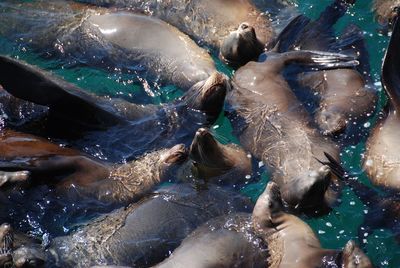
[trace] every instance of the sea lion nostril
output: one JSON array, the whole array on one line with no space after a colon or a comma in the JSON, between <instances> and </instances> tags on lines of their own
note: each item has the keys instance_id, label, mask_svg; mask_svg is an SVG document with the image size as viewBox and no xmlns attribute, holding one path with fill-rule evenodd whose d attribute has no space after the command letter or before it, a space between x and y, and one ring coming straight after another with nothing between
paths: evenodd
<instances>
[{"instance_id":1,"label":"sea lion nostril","mask_svg":"<svg viewBox=\"0 0 400 268\"><path fill-rule=\"evenodd\" d=\"M243 24L240 24L239 28L242 30L248 29L249 27L250 26L246 23L241 23Z\"/></svg>"},{"instance_id":2,"label":"sea lion nostril","mask_svg":"<svg viewBox=\"0 0 400 268\"><path fill-rule=\"evenodd\" d=\"M204 128L201 128L197 130L196 135L200 137L204 137L208 132L208 130Z\"/></svg>"}]
</instances>

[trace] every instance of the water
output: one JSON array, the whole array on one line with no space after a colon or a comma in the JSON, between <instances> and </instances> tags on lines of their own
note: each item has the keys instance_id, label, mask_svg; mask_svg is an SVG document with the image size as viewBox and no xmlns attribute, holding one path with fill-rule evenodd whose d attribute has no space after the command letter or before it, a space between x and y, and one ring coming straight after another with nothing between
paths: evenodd
<instances>
[{"instance_id":1,"label":"water","mask_svg":"<svg viewBox=\"0 0 400 268\"><path fill-rule=\"evenodd\" d=\"M15 56L37 66L50 70L81 87L97 94L114 96L141 103L158 103L170 101L183 93L172 85L161 87L156 84L138 80L135 74L123 74L118 70L112 70L108 72L85 67L75 68L68 68L56 60L40 57L27 47L15 44L5 39L0 36L0 53ZM318 235L324 247L333 248L342 248L350 238L359 242L358 231L359 226L368 215L368 208L355 195L349 188L345 188L342 193L341 204L326 216L315 219L306 219ZM380 68L389 37L378 34L378 27L371 12L372 1L368 0L359 0L341 20L335 28L339 31L350 23L354 23L364 30L370 58L372 76L380 91ZM389 229L379 229L367 234L361 232L362 238L367 240L367 254L377 266L386 267L400 267L400 246ZM362 157L365 147L364 142L344 149L341 154L343 165L352 172L359 175L359 179L364 182L368 180L363 172L361 167ZM312 18L317 18L319 14L332 1L328 0L302 0L297 2L299 11ZM231 142L237 142L236 138L232 136L232 129L228 119L221 115L215 124L214 130L224 143ZM248 185L241 191L254 199L262 192L268 179L267 175L262 173L259 182ZM32 232L41 235L45 233L40 227L35 220L28 215L26 221L32 228ZM230 69L224 66L215 59L220 70L228 74L233 73ZM386 101L381 91L379 108ZM373 126L374 120L364 126L369 128ZM68 232L68 228L63 231Z\"/></svg>"}]
</instances>

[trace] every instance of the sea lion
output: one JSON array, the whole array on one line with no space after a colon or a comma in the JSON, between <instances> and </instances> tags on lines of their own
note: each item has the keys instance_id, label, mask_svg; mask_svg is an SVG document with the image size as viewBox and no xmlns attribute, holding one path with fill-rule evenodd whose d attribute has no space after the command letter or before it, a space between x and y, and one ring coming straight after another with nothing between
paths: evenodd
<instances>
[{"instance_id":1,"label":"sea lion","mask_svg":"<svg viewBox=\"0 0 400 268\"><path fill-rule=\"evenodd\" d=\"M265 44L271 41L274 35L271 22L268 14L264 13L257 8L253 1L249 0L211 0L189 1L176 0L170 1L161 1L153 0L149 1L139 0L81 0L77 1L110 7L128 8L131 10L143 12L159 18L173 25L196 40L213 48L219 48L222 40L242 22L247 22L253 25L258 38L261 43ZM263 4L262 10L273 7L282 6L278 1L269 1Z\"/></svg>"},{"instance_id":2,"label":"sea lion","mask_svg":"<svg viewBox=\"0 0 400 268\"><path fill-rule=\"evenodd\" d=\"M397 15L397 11L395 9L399 7L400 7L400 1L398 0L374 0L373 3L373 11L375 12L377 21L384 27L387 27L393 23L393 21Z\"/></svg>"},{"instance_id":3,"label":"sea lion","mask_svg":"<svg viewBox=\"0 0 400 268\"><path fill-rule=\"evenodd\" d=\"M212 218L232 212L247 211L251 206L247 199L236 194L213 186L206 190L196 191L189 185L182 184L172 186L157 192L154 196L113 212L97 219L68 236L54 238L46 251L47 263L50 267L86 267L94 265L107 265L148 266L153 265L161 261L173 251L190 232L203 223Z\"/></svg>"},{"instance_id":4,"label":"sea lion","mask_svg":"<svg viewBox=\"0 0 400 268\"><path fill-rule=\"evenodd\" d=\"M301 96L302 101L307 103L306 107L312 107L316 123L324 135L330 135L350 140L355 134L358 142L360 130L365 121L373 115L377 99L375 90L370 78L365 76L369 74L368 55L363 40L363 32L355 26L349 26L338 40L334 35L333 26L340 17L344 15L349 4L353 5L354 1L335 0L333 4L327 7L321 14L317 20L313 21L301 15L292 20L279 35L276 40L276 45L271 51L280 53L292 50L312 50L336 52L347 51L357 53L363 61L361 63L362 67L360 71L363 75L354 69L339 69L301 74L296 81L304 87L300 90L295 90L296 95ZM226 39L221 48L221 58L227 63L235 67L240 67L252 60L265 60L265 55L260 56L264 49L262 44L257 41L254 29L250 24L244 23Z\"/></svg>"},{"instance_id":5,"label":"sea lion","mask_svg":"<svg viewBox=\"0 0 400 268\"><path fill-rule=\"evenodd\" d=\"M172 84L186 90L196 83L205 79L216 70L210 55L187 36L172 26L156 18L142 15L124 12L110 12L104 9L89 8L85 5L78 6L62 1L39 1L31 3L14 4L6 2L0 4L1 15L0 24L0 34L14 41L23 42L42 53L46 52L64 58L67 62L76 61L87 65L102 66L112 70L116 68L135 71L143 78L157 79L162 83Z\"/></svg>"},{"instance_id":6,"label":"sea lion","mask_svg":"<svg viewBox=\"0 0 400 268\"><path fill-rule=\"evenodd\" d=\"M283 206L278 185L273 182L269 182L264 191L257 201L252 214L254 232L266 241L271 256L268 259L268 267L278 268L291 267L301 268L316 267L363 267L367 268L374 267L369 259L353 241L349 241L346 245L343 250L331 250L322 248L316 234L313 231L306 223L299 218L283 211Z\"/></svg>"},{"instance_id":7,"label":"sea lion","mask_svg":"<svg viewBox=\"0 0 400 268\"><path fill-rule=\"evenodd\" d=\"M251 160L246 152L242 148L235 144L222 144L216 140L212 133L208 129L200 128L196 133L189 150L190 157L193 162L193 167L192 169L198 179L203 179L209 182L225 185L233 185L238 186L246 181L248 176L252 175L252 167Z\"/></svg>"},{"instance_id":8,"label":"sea lion","mask_svg":"<svg viewBox=\"0 0 400 268\"><path fill-rule=\"evenodd\" d=\"M85 154L73 149L61 147L44 139L39 138L29 134L19 133L9 130L3 130L0 137L0 170L22 170L26 172L8 172L6 178L12 182L30 179L31 184L38 184L45 183L55 185L58 193L72 197L78 195L79 200L85 196L93 198L106 203L123 203L127 204L138 200L146 194L155 186L164 181L174 180L179 172L179 168L183 168L188 156L185 146L180 144L168 149L162 149L148 153L138 159L122 164L111 165L92 158ZM8 178L13 175L12 179Z\"/></svg>"},{"instance_id":9,"label":"sea lion","mask_svg":"<svg viewBox=\"0 0 400 268\"><path fill-rule=\"evenodd\" d=\"M271 55L265 62L250 62L236 71L232 82L233 88L229 93L227 100L230 106L229 118L242 146L257 158L263 161L271 175L273 181L277 182L281 189L283 198L289 207L295 209L315 211L318 207L331 206L335 199L333 190L336 186L335 179L328 166L322 164L316 159L325 159L324 152L328 152L339 160L339 150L337 145L322 135L310 125L310 120L307 113L288 85L282 74L284 67L292 63L319 65L321 68L338 64L340 60L351 60L343 65L357 64L347 56L335 54L305 51L293 51L284 53Z\"/></svg>"},{"instance_id":10,"label":"sea lion","mask_svg":"<svg viewBox=\"0 0 400 268\"><path fill-rule=\"evenodd\" d=\"M180 143L189 144L199 126L206 126L212 124L218 117L223 107L226 92L230 87L229 79L225 75L215 72L208 79L198 82L192 87L177 101L163 105L140 105L117 99L103 98L86 93L81 89L49 73L38 68L8 57L0 56L0 83L4 89L14 96L37 104L49 107L48 115L46 120L41 120L39 126L35 125L33 129L43 131L41 135L66 138L76 147L88 150L92 154L104 155L108 160L112 161L135 157L144 153L158 148L169 147ZM87 132L90 130L98 130L94 132ZM104 151L98 152L99 147ZM76 139L75 143L72 138Z\"/></svg>"},{"instance_id":11,"label":"sea lion","mask_svg":"<svg viewBox=\"0 0 400 268\"><path fill-rule=\"evenodd\" d=\"M392 35L384 58L381 77L382 85L389 98L388 110L384 117L377 124L372 131L370 136L367 141L364 161L363 166L369 178L373 184L398 191L400 190L400 158L398 152L398 134L400 130L400 121L398 113L400 102L400 89L399 85L400 57L398 54L398 48L400 45L400 22L397 16L394 20L394 26Z\"/></svg>"},{"instance_id":12,"label":"sea lion","mask_svg":"<svg viewBox=\"0 0 400 268\"><path fill-rule=\"evenodd\" d=\"M228 267L267 267L268 250L261 239L256 236L252 230L251 219L251 214L241 213L238 213L227 216L223 216L210 220L192 232L188 237L184 239L179 247L165 260L161 263L155 266L159 268L174 267L178 268L189 267L197 268Z\"/></svg>"}]
</instances>

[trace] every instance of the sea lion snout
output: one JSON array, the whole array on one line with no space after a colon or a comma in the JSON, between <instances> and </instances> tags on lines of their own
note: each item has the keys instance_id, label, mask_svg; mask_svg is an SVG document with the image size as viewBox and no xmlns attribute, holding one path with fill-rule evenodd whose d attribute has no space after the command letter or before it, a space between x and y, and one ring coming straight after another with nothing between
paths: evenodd
<instances>
[{"instance_id":1,"label":"sea lion snout","mask_svg":"<svg viewBox=\"0 0 400 268\"><path fill-rule=\"evenodd\" d=\"M14 251L12 255L13 259L13 263L15 268L37 267L43 267L45 263L46 258L41 249L31 246L21 246L21 247Z\"/></svg>"},{"instance_id":2,"label":"sea lion snout","mask_svg":"<svg viewBox=\"0 0 400 268\"><path fill-rule=\"evenodd\" d=\"M233 67L237 67L241 66L245 64L249 61L255 59L263 52L264 48L264 44L259 41L256 34L255 28L248 23L244 22L239 25L237 30L230 33L222 42L220 52L220 57L222 61Z\"/></svg>"},{"instance_id":3,"label":"sea lion snout","mask_svg":"<svg viewBox=\"0 0 400 268\"><path fill-rule=\"evenodd\" d=\"M168 150L166 154L162 156L162 162L166 163L171 164L173 163L178 164L182 163L186 161L188 157L188 152L184 144L178 144Z\"/></svg>"},{"instance_id":4,"label":"sea lion snout","mask_svg":"<svg viewBox=\"0 0 400 268\"><path fill-rule=\"evenodd\" d=\"M215 158L211 157L214 152L215 154L215 146L219 146L218 145L213 136L209 130L205 128L201 128L199 129L198 129L193 140L189 150L189 154L191 159L199 163L206 164L216 164L214 163L210 163L209 159L213 159Z\"/></svg>"}]
</instances>

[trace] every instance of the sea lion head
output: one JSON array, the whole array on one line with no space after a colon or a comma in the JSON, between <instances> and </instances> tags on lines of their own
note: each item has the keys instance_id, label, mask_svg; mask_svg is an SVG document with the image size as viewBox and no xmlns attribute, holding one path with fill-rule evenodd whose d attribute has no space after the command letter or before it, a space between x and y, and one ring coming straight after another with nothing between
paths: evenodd
<instances>
[{"instance_id":1,"label":"sea lion head","mask_svg":"<svg viewBox=\"0 0 400 268\"><path fill-rule=\"evenodd\" d=\"M180 167L188 160L188 153L184 144L178 144L168 150L161 155L160 160L159 170L160 176L161 181L170 179L175 177L175 175Z\"/></svg>"},{"instance_id":2,"label":"sea lion head","mask_svg":"<svg viewBox=\"0 0 400 268\"><path fill-rule=\"evenodd\" d=\"M229 78L225 75L218 72L214 72L209 78L203 81L197 82L180 100L184 101L189 108L203 112L207 116L208 122L214 122L221 112L223 108L225 97L228 90L230 90L230 83Z\"/></svg>"},{"instance_id":3,"label":"sea lion head","mask_svg":"<svg viewBox=\"0 0 400 268\"><path fill-rule=\"evenodd\" d=\"M45 256L42 250L39 248L32 246L22 246L15 250L12 255L14 266L12 267L18 268L39 267L43 267L45 263Z\"/></svg>"},{"instance_id":4,"label":"sea lion head","mask_svg":"<svg viewBox=\"0 0 400 268\"><path fill-rule=\"evenodd\" d=\"M343 250L342 255L342 267L347 268L373 268L373 266L370 260L360 248L356 245L354 241L350 240L351 241L348 241Z\"/></svg>"},{"instance_id":5,"label":"sea lion head","mask_svg":"<svg viewBox=\"0 0 400 268\"><path fill-rule=\"evenodd\" d=\"M339 112L330 111L323 109L316 114L316 120L318 125L322 131L324 135L336 135L341 133L345 131L346 127L346 118L344 114Z\"/></svg>"},{"instance_id":6,"label":"sea lion head","mask_svg":"<svg viewBox=\"0 0 400 268\"><path fill-rule=\"evenodd\" d=\"M196 133L191 145L189 153L190 157L193 161L193 167L199 178L207 180L212 179L222 183L236 183L232 180L242 180L246 175L251 173L251 162L244 151L238 147L231 145L225 145L218 142L210 131L205 128L200 128Z\"/></svg>"},{"instance_id":7,"label":"sea lion head","mask_svg":"<svg viewBox=\"0 0 400 268\"><path fill-rule=\"evenodd\" d=\"M232 32L223 40L220 51L220 57L222 61L231 66L236 68L244 65L248 62L256 59L263 52L264 48L264 44L257 38L255 30L250 24L245 22L240 24L237 30Z\"/></svg>"},{"instance_id":8,"label":"sea lion head","mask_svg":"<svg viewBox=\"0 0 400 268\"><path fill-rule=\"evenodd\" d=\"M3 223L0 227L0 238L1 242L0 255L0 267L12 267L12 254L11 256L12 250L14 237L13 234L13 230L11 226L7 223Z\"/></svg>"},{"instance_id":9,"label":"sea lion head","mask_svg":"<svg viewBox=\"0 0 400 268\"><path fill-rule=\"evenodd\" d=\"M308 209L313 210L316 208L323 207L323 204L321 204L321 200L325 200L325 195L330 182L332 174L331 169L326 165L322 165L318 170L314 170L308 171L303 174L300 174L296 177L292 179L290 184L288 183L282 186L281 191L283 200L287 203L289 207L301 210L303 211Z\"/></svg>"},{"instance_id":10,"label":"sea lion head","mask_svg":"<svg viewBox=\"0 0 400 268\"><path fill-rule=\"evenodd\" d=\"M253 225L256 231L261 233L265 233L269 229L274 227L274 215L278 213L283 211L283 205L281 197L281 193L278 185L275 182L269 181L263 193L259 197L254 208L252 216Z\"/></svg>"}]
</instances>

